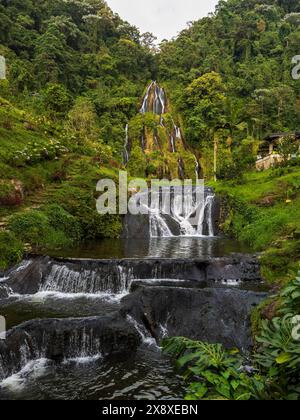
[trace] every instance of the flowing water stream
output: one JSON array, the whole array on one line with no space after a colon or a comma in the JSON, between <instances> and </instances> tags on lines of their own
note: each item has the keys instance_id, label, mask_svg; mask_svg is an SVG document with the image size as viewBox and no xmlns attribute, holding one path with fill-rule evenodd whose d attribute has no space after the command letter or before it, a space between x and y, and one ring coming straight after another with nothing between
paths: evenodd
<instances>
[{"instance_id":1,"label":"flowing water stream","mask_svg":"<svg viewBox=\"0 0 300 420\"><path fill-rule=\"evenodd\" d=\"M147 212L141 215L125 217L122 239L86 244L78 248L47 256L29 256L22 263L0 276L0 315L5 317L8 329L5 340L0 340L0 399L165 399L184 398L185 384L176 374L169 359L162 354L159 346L163 337L182 336L214 343L219 342L229 348L237 347L246 353L251 347L250 312L266 296L261 281L258 259L240 244L230 239L218 236L218 200L210 188L198 196L194 187L182 200L182 190L175 187L170 190L161 189L154 193L149 203L149 191L136 194L135 199ZM155 112L163 112L164 93L155 85ZM140 112L146 111L147 99Z\"/></svg>"}]
</instances>

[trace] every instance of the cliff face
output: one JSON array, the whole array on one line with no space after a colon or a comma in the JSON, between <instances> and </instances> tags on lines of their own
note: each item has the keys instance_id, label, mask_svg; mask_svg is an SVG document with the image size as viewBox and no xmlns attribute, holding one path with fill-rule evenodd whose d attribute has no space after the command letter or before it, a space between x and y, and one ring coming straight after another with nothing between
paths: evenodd
<instances>
[{"instance_id":1,"label":"cliff face","mask_svg":"<svg viewBox=\"0 0 300 420\"><path fill-rule=\"evenodd\" d=\"M165 90L155 82L151 82L147 89L141 105L140 113L131 120L126 135L125 152L126 158L125 162L131 175L140 177L173 179L177 178L182 179L186 178L195 179L201 174L201 169L198 161L193 152L189 150L184 140L184 135L175 117L172 117L170 105Z\"/></svg>"}]
</instances>

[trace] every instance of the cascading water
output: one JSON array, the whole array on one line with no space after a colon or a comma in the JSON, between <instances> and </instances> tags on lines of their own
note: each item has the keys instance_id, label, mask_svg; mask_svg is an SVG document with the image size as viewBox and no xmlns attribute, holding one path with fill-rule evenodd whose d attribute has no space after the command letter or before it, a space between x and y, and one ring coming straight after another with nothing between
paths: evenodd
<instances>
[{"instance_id":1,"label":"cascading water","mask_svg":"<svg viewBox=\"0 0 300 420\"><path fill-rule=\"evenodd\" d=\"M144 114L145 113L148 111L148 99L152 88L155 82L152 81L150 85L148 86L145 97L144 97L142 106L140 110L140 113Z\"/></svg>"},{"instance_id":2,"label":"cascading water","mask_svg":"<svg viewBox=\"0 0 300 420\"><path fill-rule=\"evenodd\" d=\"M145 140L144 133L141 137L141 147L143 152L145 152L146 145L145 144Z\"/></svg>"},{"instance_id":3,"label":"cascading water","mask_svg":"<svg viewBox=\"0 0 300 420\"><path fill-rule=\"evenodd\" d=\"M176 149L174 136L172 134L170 138L172 152L175 153L176 153Z\"/></svg>"},{"instance_id":4,"label":"cascading water","mask_svg":"<svg viewBox=\"0 0 300 420\"><path fill-rule=\"evenodd\" d=\"M68 294L96 294L122 295L129 293L131 282L133 279L131 268L118 265L112 265L111 267L103 268L99 267L87 269L74 269L63 264L54 264L40 287L40 292L56 292Z\"/></svg>"},{"instance_id":5,"label":"cascading water","mask_svg":"<svg viewBox=\"0 0 300 420\"><path fill-rule=\"evenodd\" d=\"M195 157L195 168L196 180L200 179L200 165L198 160L196 156Z\"/></svg>"},{"instance_id":6,"label":"cascading water","mask_svg":"<svg viewBox=\"0 0 300 420\"><path fill-rule=\"evenodd\" d=\"M159 86L156 81L152 81L150 85L148 87L145 95L143 101L142 106L140 110L140 113L144 114L147 112L153 112L153 113L158 115L162 115L165 113L166 109L166 95L164 89Z\"/></svg>"},{"instance_id":7,"label":"cascading water","mask_svg":"<svg viewBox=\"0 0 300 420\"><path fill-rule=\"evenodd\" d=\"M215 196L211 189L206 189L204 194L197 194L197 187L193 188L191 193L185 194L183 188L171 187L171 189L161 187L160 191L144 192L137 193L135 197L137 207L144 208L149 218L149 233L151 238L156 238L160 237L169 238L181 236L184 237L214 237L215 233L215 224L213 216L214 212L214 208ZM197 224L192 217L194 214L198 215Z\"/></svg>"}]
</instances>

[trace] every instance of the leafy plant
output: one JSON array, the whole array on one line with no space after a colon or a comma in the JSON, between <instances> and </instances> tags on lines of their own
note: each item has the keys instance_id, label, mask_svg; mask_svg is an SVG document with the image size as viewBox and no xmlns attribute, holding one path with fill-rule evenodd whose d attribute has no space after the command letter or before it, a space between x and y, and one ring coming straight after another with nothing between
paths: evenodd
<instances>
[{"instance_id":1,"label":"leafy plant","mask_svg":"<svg viewBox=\"0 0 300 420\"><path fill-rule=\"evenodd\" d=\"M298 313L300 312L300 271L295 281L291 282L286 288L285 287L281 294L282 301L282 305L281 312L284 314L291 313L289 312Z\"/></svg>"},{"instance_id":2,"label":"leafy plant","mask_svg":"<svg viewBox=\"0 0 300 420\"><path fill-rule=\"evenodd\" d=\"M188 392L185 398L189 400L208 399L247 400L255 397L256 389L261 390L263 386L260 381L259 377L252 378L245 373L243 367L243 360L238 350L226 350L219 344L210 344L191 340L181 337L164 340L163 345L164 351L172 356L176 359L176 366L182 373L185 380L189 383Z\"/></svg>"},{"instance_id":3,"label":"leafy plant","mask_svg":"<svg viewBox=\"0 0 300 420\"><path fill-rule=\"evenodd\" d=\"M0 234L0 271L5 270L11 266L18 263L22 259L23 251L24 253L24 248L21 241L11 232L6 231L2 231Z\"/></svg>"}]
</instances>

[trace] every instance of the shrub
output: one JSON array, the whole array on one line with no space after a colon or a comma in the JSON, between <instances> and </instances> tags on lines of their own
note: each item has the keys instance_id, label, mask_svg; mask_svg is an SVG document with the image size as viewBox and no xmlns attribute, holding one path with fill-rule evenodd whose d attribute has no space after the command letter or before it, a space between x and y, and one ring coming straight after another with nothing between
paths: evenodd
<instances>
[{"instance_id":1,"label":"shrub","mask_svg":"<svg viewBox=\"0 0 300 420\"><path fill-rule=\"evenodd\" d=\"M53 249L71 246L75 239L65 230L60 230L53 227L47 215L41 211L36 210L32 210L25 213L16 214L9 219L9 226L16 236L24 242L30 244L35 249ZM52 213L53 223L55 223L54 210Z\"/></svg>"},{"instance_id":2,"label":"shrub","mask_svg":"<svg viewBox=\"0 0 300 420\"><path fill-rule=\"evenodd\" d=\"M81 237L81 229L80 224L77 219L62 208L58 205L53 204L43 207L43 213L48 217L48 221L50 225L54 230L63 232L67 236L75 242L79 241Z\"/></svg>"},{"instance_id":3,"label":"shrub","mask_svg":"<svg viewBox=\"0 0 300 420\"><path fill-rule=\"evenodd\" d=\"M163 346L165 352L176 358L176 366L181 370L184 377L189 383L188 392L185 399L189 400L212 399L241 400L255 399L256 389L262 390L263 386L259 377L249 377L243 370L243 362L242 358L237 350L227 351L219 344L211 344L190 340L186 338L179 337L165 340Z\"/></svg>"},{"instance_id":4,"label":"shrub","mask_svg":"<svg viewBox=\"0 0 300 420\"><path fill-rule=\"evenodd\" d=\"M64 115L68 111L70 107L72 102L72 98L67 90L63 85L59 84L49 84L42 92L42 98L46 109L53 113L57 115Z\"/></svg>"},{"instance_id":5,"label":"shrub","mask_svg":"<svg viewBox=\"0 0 300 420\"><path fill-rule=\"evenodd\" d=\"M0 271L5 270L11 266L18 263L22 258L23 253L24 249L22 242L16 238L16 236L11 232L4 231L0 233Z\"/></svg>"}]
</instances>

